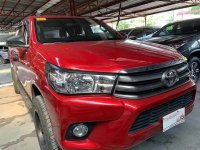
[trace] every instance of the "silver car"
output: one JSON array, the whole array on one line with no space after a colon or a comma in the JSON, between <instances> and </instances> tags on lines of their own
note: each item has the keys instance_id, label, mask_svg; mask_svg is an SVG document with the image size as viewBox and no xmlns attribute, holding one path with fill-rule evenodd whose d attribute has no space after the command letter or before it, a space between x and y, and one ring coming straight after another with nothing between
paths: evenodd
<instances>
[{"instance_id":1,"label":"silver car","mask_svg":"<svg viewBox=\"0 0 200 150\"><path fill-rule=\"evenodd\" d=\"M0 46L0 64L3 64L9 61L8 56L8 47L2 46Z\"/></svg>"}]
</instances>

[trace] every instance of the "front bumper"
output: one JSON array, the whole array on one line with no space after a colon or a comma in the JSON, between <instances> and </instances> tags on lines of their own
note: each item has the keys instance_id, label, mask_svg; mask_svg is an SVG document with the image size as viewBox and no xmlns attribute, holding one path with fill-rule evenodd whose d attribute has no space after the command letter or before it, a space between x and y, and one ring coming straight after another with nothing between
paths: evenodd
<instances>
[{"instance_id":1,"label":"front bumper","mask_svg":"<svg viewBox=\"0 0 200 150\"><path fill-rule=\"evenodd\" d=\"M154 96L147 98L137 100L125 99L117 98L113 96L102 95L84 96L68 96L56 94L50 87L46 86L44 90L47 90L43 93L52 93L45 96L46 102L53 126L54 134L56 139L59 144L63 149L74 150L94 149L95 150L120 150L129 148L146 140L162 130L162 119L144 129L132 134L128 133L130 128L139 115L143 112L150 109L161 105L171 101L178 97L191 91L193 91L195 98L195 91L196 87L194 83L191 81L186 84L170 91ZM88 138L84 140L72 141L65 140L65 136L67 129L71 124L81 122L95 122L96 125L91 133ZM194 103L190 103L186 108L186 114L192 111Z\"/></svg>"}]
</instances>

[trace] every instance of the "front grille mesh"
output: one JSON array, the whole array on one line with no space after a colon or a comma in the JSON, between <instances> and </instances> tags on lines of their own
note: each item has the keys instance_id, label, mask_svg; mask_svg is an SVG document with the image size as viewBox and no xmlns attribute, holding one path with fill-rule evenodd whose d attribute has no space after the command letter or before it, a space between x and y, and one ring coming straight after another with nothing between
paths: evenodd
<instances>
[{"instance_id":1,"label":"front grille mesh","mask_svg":"<svg viewBox=\"0 0 200 150\"><path fill-rule=\"evenodd\" d=\"M124 74L119 75L117 83L115 87L114 94L114 96L122 98L139 99L149 97L169 90L177 87L189 81L189 71L188 64L185 62L179 62L181 63L172 64L172 63L167 66L165 65L164 67L160 68L148 69L137 72L131 72L131 71ZM179 81L172 87L169 88L164 85L161 80L163 73L170 69L175 69L177 72L179 77Z\"/></svg>"},{"instance_id":2,"label":"front grille mesh","mask_svg":"<svg viewBox=\"0 0 200 150\"><path fill-rule=\"evenodd\" d=\"M179 97L172 101L164 104L155 108L148 110L142 113L138 116L136 120L131 127L129 131L129 134L131 134L141 130L145 128L158 121L161 117L166 115L173 111L177 110L178 109L186 107L189 104L193 102L193 92L190 92L186 94L180 97Z\"/></svg>"}]
</instances>

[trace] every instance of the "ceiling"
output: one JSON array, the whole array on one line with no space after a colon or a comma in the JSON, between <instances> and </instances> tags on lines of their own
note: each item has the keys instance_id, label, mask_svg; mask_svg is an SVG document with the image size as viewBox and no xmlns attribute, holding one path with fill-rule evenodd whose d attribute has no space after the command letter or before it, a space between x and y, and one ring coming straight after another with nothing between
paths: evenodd
<instances>
[{"instance_id":1,"label":"ceiling","mask_svg":"<svg viewBox=\"0 0 200 150\"><path fill-rule=\"evenodd\" d=\"M11 30L11 27L26 17L30 15L67 15L88 16L97 17L102 19L106 21L106 22L110 22L132 18L142 16L144 16L157 13L172 10L188 7L200 4L200 0L157 0L159 1L151 0L0 0L0 30Z\"/></svg>"}]
</instances>

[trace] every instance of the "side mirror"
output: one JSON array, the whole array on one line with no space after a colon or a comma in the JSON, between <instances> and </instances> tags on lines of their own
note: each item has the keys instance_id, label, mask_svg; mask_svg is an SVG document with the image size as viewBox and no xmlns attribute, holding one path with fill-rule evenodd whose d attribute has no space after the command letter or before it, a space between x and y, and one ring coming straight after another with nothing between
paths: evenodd
<instances>
[{"instance_id":1,"label":"side mirror","mask_svg":"<svg viewBox=\"0 0 200 150\"><path fill-rule=\"evenodd\" d=\"M28 47L28 44L27 46L25 40L24 36L21 36L17 35L19 36L14 36L7 39L6 43L8 47L24 47L24 48Z\"/></svg>"},{"instance_id":2,"label":"side mirror","mask_svg":"<svg viewBox=\"0 0 200 150\"><path fill-rule=\"evenodd\" d=\"M135 36L128 36L128 39L135 40L138 38Z\"/></svg>"}]
</instances>

